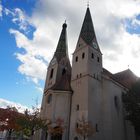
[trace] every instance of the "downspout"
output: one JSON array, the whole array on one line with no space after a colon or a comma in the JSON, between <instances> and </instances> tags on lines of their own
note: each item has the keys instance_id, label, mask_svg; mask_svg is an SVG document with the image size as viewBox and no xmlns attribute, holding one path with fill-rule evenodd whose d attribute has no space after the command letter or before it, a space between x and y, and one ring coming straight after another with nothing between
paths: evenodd
<instances>
[{"instance_id":1,"label":"downspout","mask_svg":"<svg viewBox=\"0 0 140 140\"><path fill-rule=\"evenodd\" d=\"M68 140L69 140L70 132L70 126L71 114L72 104L72 100L73 90L70 97L70 107L69 118L68 131Z\"/></svg>"}]
</instances>

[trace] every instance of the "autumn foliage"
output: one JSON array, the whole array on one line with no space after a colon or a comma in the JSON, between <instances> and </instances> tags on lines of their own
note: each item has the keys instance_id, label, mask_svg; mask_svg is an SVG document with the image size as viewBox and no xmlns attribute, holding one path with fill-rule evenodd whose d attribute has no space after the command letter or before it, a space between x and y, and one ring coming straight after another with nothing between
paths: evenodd
<instances>
[{"instance_id":1,"label":"autumn foliage","mask_svg":"<svg viewBox=\"0 0 140 140\"><path fill-rule=\"evenodd\" d=\"M24 135L29 137L33 135L36 130L42 129L46 129L46 126L45 121L40 119L39 116L39 109L35 108L33 108L32 112L31 112L27 110L26 110L24 114L23 113L19 113L16 108L12 107L13 108L5 108L7 109L0 108L0 131L2 131L7 130L11 136L12 131L13 132L22 133Z\"/></svg>"},{"instance_id":2,"label":"autumn foliage","mask_svg":"<svg viewBox=\"0 0 140 140\"><path fill-rule=\"evenodd\" d=\"M89 122L87 122L83 117L82 120L78 120L76 127L76 131L78 135L82 137L84 140L95 133L96 131Z\"/></svg>"},{"instance_id":3,"label":"autumn foliage","mask_svg":"<svg viewBox=\"0 0 140 140\"><path fill-rule=\"evenodd\" d=\"M55 122L51 122L51 120L48 124L48 133L49 133L53 136L58 136L63 134L65 128L63 119L59 118L58 119L57 118Z\"/></svg>"},{"instance_id":4,"label":"autumn foliage","mask_svg":"<svg viewBox=\"0 0 140 140\"><path fill-rule=\"evenodd\" d=\"M5 108L7 109L0 108L0 131L7 130L19 130L20 128L20 126L16 123L17 117L21 116L22 114L18 112L17 111L15 108Z\"/></svg>"}]
</instances>

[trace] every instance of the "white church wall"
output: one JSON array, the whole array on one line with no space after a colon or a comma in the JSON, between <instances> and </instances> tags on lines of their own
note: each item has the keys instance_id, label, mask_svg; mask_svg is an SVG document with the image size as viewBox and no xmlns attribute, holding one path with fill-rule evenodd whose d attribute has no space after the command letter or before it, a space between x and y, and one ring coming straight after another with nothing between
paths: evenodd
<instances>
[{"instance_id":1,"label":"white church wall","mask_svg":"<svg viewBox=\"0 0 140 140\"><path fill-rule=\"evenodd\" d=\"M103 85L102 90L103 88L102 95L102 101L103 107L102 105L103 115L103 126L105 139L103 140L124 140L126 139L126 135L125 130L123 110L122 106L122 102L121 98L122 96L123 88L119 86L110 80L108 79L103 79Z\"/></svg>"},{"instance_id":2,"label":"white church wall","mask_svg":"<svg viewBox=\"0 0 140 140\"><path fill-rule=\"evenodd\" d=\"M95 132L90 138L89 136L89 140L95 139L96 140L102 140L104 138L102 131L102 109L101 111L102 104L101 106L102 97L101 92L102 94L101 80L98 80L94 78L90 77L89 76L88 92L89 96L88 94L88 119L89 121L92 125L95 130Z\"/></svg>"},{"instance_id":3,"label":"white church wall","mask_svg":"<svg viewBox=\"0 0 140 140\"><path fill-rule=\"evenodd\" d=\"M82 119L82 115L86 120L88 117L88 96L87 92L88 88L88 78L86 77L82 77L82 78L72 81L72 87L73 91L77 91L73 93L72 98L72 104L71 113L70 128L71 132L70 130L70 140L74 139L75 136L78 136L75 129L76 127L76 123L79 122L77 121ZM78 104L79 108L78 110L77 106Z\"/></svg>"}]
</instances>

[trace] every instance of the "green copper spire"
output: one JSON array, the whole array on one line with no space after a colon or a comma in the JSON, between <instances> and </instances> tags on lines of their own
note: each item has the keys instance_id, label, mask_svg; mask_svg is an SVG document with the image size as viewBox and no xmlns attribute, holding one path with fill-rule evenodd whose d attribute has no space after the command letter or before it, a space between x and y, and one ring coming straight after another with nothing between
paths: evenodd
<instances>
[{"instance_id":1,"label":"green copper spire","mask_svg":"<svg viewBox=\"0 0 140 140\"><path fill-rule=\"evenodd\" d=\"M91 16L89 7L87 7L87 8L84 20L80 34L79 38L82 38L85 42L87 45L94 47L96 44L96 48L99 52L100 51L96 37L93 24Z\"/></svg>"},{"instance_id":2,"label":"green copper spire","mask_svg":"<svg viewBox=\"0 0 140 140\"><path fill-rule=\"evenodd\" d=\"M62 31L60 36L58 44L54 55L57 59L59 62L61 59L62 58L68 56L68 52L67 37L67 31L66 30L67 26L66 22L65 22L62 27Z\"/></svg>"}]
</instances>

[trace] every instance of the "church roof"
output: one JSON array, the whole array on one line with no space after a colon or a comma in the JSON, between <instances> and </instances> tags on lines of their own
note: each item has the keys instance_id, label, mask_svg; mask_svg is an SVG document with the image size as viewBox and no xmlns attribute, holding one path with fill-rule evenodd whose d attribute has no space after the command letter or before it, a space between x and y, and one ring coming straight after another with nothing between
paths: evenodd
<instances>
[{"instance_id":1,"label":"church roof","mask_svg":"<svg viewBox=\"0 0 140 140\"><path fill-rule=\"evenodd\" d=\"M60 58L62 58L66 56L68 57L68 52L67 37L67 30L66 32L67 25L65 22L62 27L61 35L60 36L56 50L54 54L54 58L55 56L58 62L62 59Z\"/></svg>"},{"instance_id":2,"label":"church roof","mask_svg":"<svg viewBox=\"0 0 140 140\"><path fill-rule=\"evenodd\" d=\"M103 73L106 75L110 78L122 85L127 88L130 89L132 86L139 78L129 69L119 72L115 74L113 74L107 70L105 69L103 69Z\"/></svg>"},{"instance_id":3,"label":"church roof","mask_svg":"<svg viewBox=\"0 0 140 140\"><path fill-rule=\"evenodd\" d=\"M138 78L130 69L126 69L128 70L125 70L121 72L114 74L115 79L123 85L128 88L132 88L131 87L138 79Z\"/></svg>"},{"instance_id":4,"label":"church roof","mask_svg":"<svg viewBox=\"0 0 140 140\"><path fill-rule=\"evenodd\" d=\"M66 31L67 25L65 22L62 27L61 35L60 36L56 50L54 54L54 55L53 59L55 57L57 59L58 65L56 77L56 81L54 85L51 87L50 88L50 89L55 90L67 91L71 91L72 90L71 87L71 67L68 55L68 50L67 39L67 35Z\"/></svg>"},{"instance_id":5,"label":"church roof","mask_svg":"<svg viewBox=\"0 0 140 140\"><path fill-rule=\"evenodd\" d=\"M61 77L61 79L55 83L55 85L51 87L52 90L56 90L67 91L72 91L71 85L70 82L71 76L66 73Z\"/></svg>"},{"instance_id":6,"label":"church roof","mask_svg":"<svg viewBox=\"0 0 140 140\"><path fill-rule=\"evenodd\" d=\"M92 46L93 44L93 42L97 44L98 45L98 44L95 33L93 24L92 19L90 12L89 6L86 11L86 12L83 24L81 30L79 38L81 37L86 43L88 45ZM98 51L100 51L99 47L98 47Z\"/></svg>"}]
</instances>

